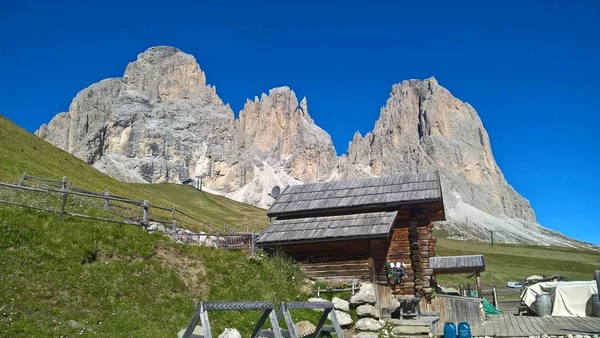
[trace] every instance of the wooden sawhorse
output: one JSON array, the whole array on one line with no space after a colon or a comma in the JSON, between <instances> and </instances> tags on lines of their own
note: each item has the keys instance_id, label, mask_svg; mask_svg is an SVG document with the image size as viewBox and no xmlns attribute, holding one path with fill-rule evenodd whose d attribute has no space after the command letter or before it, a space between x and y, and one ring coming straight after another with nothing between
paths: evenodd
<instances>
[{"instance_id":1,"label":"wooden sawhorse","mask_svg":"<svg viewBox=\"0 0 600 338\"><path fill-rule=\"evenodd\" d=\"M294 309L323 309L323 312L319 321L316 327L315 332L303 337L312 338L319 338L322 332L326 332L327 334L336 333L338 338L343 338L344 336L335 314L334 307L331 302L282 302L279 306L277 313L277 320L284 318L288 330L282 329L282 333L285 337L298 338L298 335L296 331L296 327L289 310ZM329 315L333 325L324 325L328 317Z\"/></svg>"},{"instance_id":2,"label":"wooden sawhorse","mask_svg":"<svg viewBox=\"0 0 600 338\"><path fill-rule=\"evenodd\" d=\"M201 321L204 338L212 338L211 330L208 315L208 311L213 311L264 310L250 338L255 338L261 336L266 337L283 338L278 324L278 320L274 311L274 304L270 302L240 301L241 302L225 301L222 302L199 302L188 326L182 338L191 338L195 327ZM268 316L272 326L272 330L261 330Z\"/></svg>"}]
</instances>

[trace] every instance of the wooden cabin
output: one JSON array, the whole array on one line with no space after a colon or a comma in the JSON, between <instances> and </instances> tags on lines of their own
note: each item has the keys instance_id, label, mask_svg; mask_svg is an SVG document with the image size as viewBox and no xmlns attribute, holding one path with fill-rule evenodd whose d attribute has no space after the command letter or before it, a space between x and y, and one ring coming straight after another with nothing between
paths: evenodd
<instances>
[{"instance_id":1,"label":"wooden cabin","mask_svg":"<svg viewBox=\"0 0 600 338\"><path fill-rule=\"evenodd\" d=\"M353 180L336 181L288 186L268 209L267 214L271 220L269 227L257 238L257 244L267 250L280 250L298 262L309 277L332 281L370 281L387 287L392 295L423 295L432 292L430 281L434 273L429 264L429 258L435 255L435 239L432 235L432 221L445 220L444 208L439 173L432 172L415 174ZM391 285L387 277L386 262L404 262L408 276L403 284Z\"/></svg>"}]
</instances>

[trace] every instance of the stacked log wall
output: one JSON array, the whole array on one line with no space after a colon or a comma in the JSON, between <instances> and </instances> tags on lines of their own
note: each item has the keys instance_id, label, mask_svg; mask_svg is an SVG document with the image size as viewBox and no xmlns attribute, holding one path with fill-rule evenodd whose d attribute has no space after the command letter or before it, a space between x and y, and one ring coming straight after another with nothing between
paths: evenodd
<instances>
[{"instance_id":1,"label":"stacked log wall","mask_svg":"<svg viewBox=\"0 0 600 338\"><path fill-rule=\"evenodd\" d=\"M346 241L298 244L288 245L281 248L285 254L299 263L301 268L309 278L333 281L370 281L371 277L371 271L369 261L371 251L371 241L367 240L355 240L353 241Z\"/></svg>"},{"instance_id":2,"label":"stacked log wall","mask_svg":"<svg viewBox=\"0 0 600 338\"><path fill-rule=\"evenodd\" d=\"M402 262L406 267L407 277L402 286L398 285L392 288L395 295L403 295L428 294L432 292L432 287L431 283L433 274L433 270L429 268L429 258L435 254L435 240L432 234L432 224L428 219L410 220L396 220L391 238L387 257L387 261L392 262ZM379 274L378 282L382 283L387 281L385 269Z\"/></svg>"}]
</instances>

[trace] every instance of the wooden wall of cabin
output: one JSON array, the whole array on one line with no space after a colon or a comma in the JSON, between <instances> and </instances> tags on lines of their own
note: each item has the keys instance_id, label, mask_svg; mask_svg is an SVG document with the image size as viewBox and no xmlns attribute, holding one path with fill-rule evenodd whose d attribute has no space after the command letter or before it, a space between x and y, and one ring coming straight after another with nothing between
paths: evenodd
<instances>
[{"instance_id":1,"label":"wooden wall of cabin","mask_svg":"<svg viewBox=\"0 0 600 338\"><path fill-rule=\"evenodd\" d=\"M432 292L431 280L433 275L433 270L429 268L429 257L435 256L435 247L436 241L432 234L433 223L425 218L419 218L415 220L404 219L396 219L391 237L386 257L386 260L390 262L402 262L406 267L406 271L408 275L403 285L398 285L391 288L394 295L411 295L420 294L425 295ZM382 284L388 283L385 267L378 271L376 281Z\"/></svg>"},{"instance_id":2,"label":"wooden wall of cabin","mask_svg":"<svg viewBox=\"0 0 600 338\"><path fill-rule=\"evenodd\" d=\"M371 281L371 272L369 259L371 251L371 241L367 240L347 240L345 241L293 244L279 247L284 253L299 263L302 269L308 277L322 280L337 281Z\"/></svg>"}]
</instances>

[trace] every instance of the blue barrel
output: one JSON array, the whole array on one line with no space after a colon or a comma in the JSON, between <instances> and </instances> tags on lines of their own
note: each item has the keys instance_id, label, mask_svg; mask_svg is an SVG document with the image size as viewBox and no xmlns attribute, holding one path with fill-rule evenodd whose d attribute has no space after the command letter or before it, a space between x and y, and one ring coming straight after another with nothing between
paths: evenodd
<instances>
[{"instance_id":1,"label":"blue barrel","mask_svg":"<svg viewBox=\"0 0 600 338\"><path fill-rule=\"evenodd\" d=\"M470 327L468 323L466 322L460 322L458 325L458 337L461 338L472 338Z\"/></svg>"},{"instance_id":2,"label":"blue barrel","mask_svg":"<svg viewBox=\"0 0 600 338\"><path fill-rule=\"evenodd\" d=\"M454 323L452 322L446 322L444 326L444 338L457 338L457 329Z\"/></svg>"}]
</instances>

